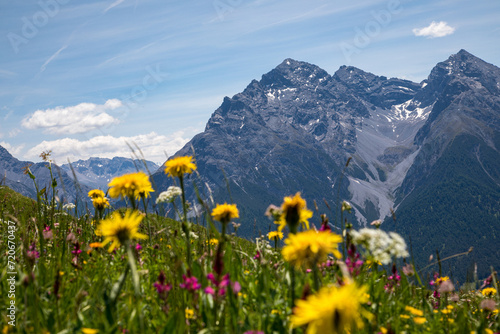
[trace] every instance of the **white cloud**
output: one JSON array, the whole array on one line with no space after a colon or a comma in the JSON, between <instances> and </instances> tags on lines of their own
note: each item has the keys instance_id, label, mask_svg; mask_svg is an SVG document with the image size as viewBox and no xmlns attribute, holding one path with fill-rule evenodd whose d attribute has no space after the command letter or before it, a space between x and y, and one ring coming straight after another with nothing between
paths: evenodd
<instances>
[{"instance_id":1,"label":"white cloud","mask_svg":"<svg viewBox=\"0 0 500 334\"><path fill-rule=\"evenodd\" d=\"M52 141L44 141L40 144L30 149L26 154L24 158L30 160L37 160L40 153L44 151L51 150L54 161L60 164L67 163L68 158L71 162L81 159L87 159L91 157L101 157L105 158L122 157L132 157L132 153L127 143L134 147L138 155L140 154L136 149L136 145L142 152L146 159L159 163L163 163L167 158L166 154L172 155L178 151L189 139L185 138L184 131L179 131L169 136L159 135L154 132L147 134L128 137L97 136L84 141L70 138L65 138Z\"/></svg>"},{"instance_id":2,"label":"white cloud","mask_svg":"<svg viewBox=\"0 0 500 334\"><path fill-rule=\"evenodd\" d=\"M454 33L456 29L452 27L447 24L447 22L441 21L442 22L437 22L433 21L429 26L422 28L417 28L413 29L413 32L415 36L422 36L432 38L443 37Z\"/></svg>"},{"instance_id":3,"label":"white cloud","mask_svg":"<svg viewBox=\"0 0 500 334\"><path fill-rule=\"evenodd\" d=\"M75 106L63 107L57 107L53 109L39 110L36 111L22 120L21 125L28 129L44 129L44 133L59 134L71 134L84 133L102 127L118 123L119 120L106 113L107 110L113 110L122 106L122 101L115 99L110 99L103 105L99 105L92 103L81 103Z\"/></svg>"},{"instance_id":4,"label":"white cloud","mask_svg":"<svg viewBox=\"0 0 500 334\"><path fill-rule=\"evenodd\" d=\"M17 157L21 152L25 146L24 144L18 145L19 146L14 146L6 142L2 141L1 143L0 141L0 146L4 147L9 153L15 157Z\"/></svg>"}]
</instances>

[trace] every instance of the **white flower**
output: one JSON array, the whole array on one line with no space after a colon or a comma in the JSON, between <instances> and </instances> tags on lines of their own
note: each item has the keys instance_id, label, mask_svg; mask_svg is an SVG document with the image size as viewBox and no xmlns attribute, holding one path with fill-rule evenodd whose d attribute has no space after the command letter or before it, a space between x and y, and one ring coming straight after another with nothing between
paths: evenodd
<instances>
[{"instance_id":1,"label":"white flower","mask_svg":"<svg viewBox=\"0 0 500 334\"><path fill-rule=\"evenodd\" d=\"M174 186L170 186L167 190L159 194L158 198L156 200L156 204L170 202L168 203L172 203L176 197L181 195L183 193L182 192L181 188Z\"/></svg>"},{"instance_id":2,"label":"white flower","mask_svg":"<svg viewBox=\"0 0 500 334\"><path fill-rule=\"evenodd\" d=\"M387 233L379 229L371 229L365 228L358 231L352 231L351 234L355 244L364 246L368 252L368 256L372 257L372 259L386 265L390 263L392 258L399 258L406 257L409 255L406 248L406 244L403 238L398 234L393 232Z\"/></svg>"},{"instance_id":3,"label":"white flower","mask_svg":"<svg viewBox=\"0 0 500 334\"><path fill-rule=\"evenodd\" d=\"M69 204L64 204L63 207L64 210L71 210L75 208L76 207L75 204L71 203L67 203Z\"/></svg>"}]
</instances>

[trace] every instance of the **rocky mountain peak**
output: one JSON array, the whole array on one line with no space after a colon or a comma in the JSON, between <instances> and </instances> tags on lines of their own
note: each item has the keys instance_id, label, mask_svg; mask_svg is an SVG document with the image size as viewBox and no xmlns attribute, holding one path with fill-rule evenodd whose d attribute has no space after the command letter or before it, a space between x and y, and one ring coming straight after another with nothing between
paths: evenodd
<instances>
[{"instance_id":1,"label":"rocky mountain peak","mask_svg":"<svg viewBox=\"0 0 500 334\"><path fill-rule=\"evenodd\" d=\"M0 158L6 158L4 159L10 158L8 159L13 158L11 154L2 146L0 144Z\"/></svg>"},{"instance_id":2,"label":"rocky mountain peak","mask_svg":"<svg viewBox=\"0 0 500 334\"><path fill-rule=\"evenodd\" d=\"M274 69L263 75L261 80L260 85L266 88L278 88L285 87L292 88L305 85L316 85L328 79L330 76L327 72L315 65L310 64L306 62L298 61L289 58L286 59Z\"/></svg>"}]
</instances>

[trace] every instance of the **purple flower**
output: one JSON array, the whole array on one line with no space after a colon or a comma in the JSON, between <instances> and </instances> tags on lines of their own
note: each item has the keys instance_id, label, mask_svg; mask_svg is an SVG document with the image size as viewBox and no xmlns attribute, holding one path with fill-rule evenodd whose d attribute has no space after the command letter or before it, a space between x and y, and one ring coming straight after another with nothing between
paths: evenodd
<instances>
[{"instance_id":1,"label":"purple flower","mask_svg":"<svg viewBox=\"0 0 500 334\"><path fill-rule=\"evenodd\" d=\"M215 294L215 292L213 288L209 286L207 286L204 290L205 293L208 294L212 295L213 297Z\"/></svg>"},{"instance_id":2,"label":"purple flower","mask_svg":"<svg viewBox=\"0 0 500 334\"><path fill-rule=\"evenodd\" d=\"M181 282L180 287L186 289L190 291L195 291L200 289L201 288L201 284L199 284L197 278L195 277L188 277L185 275L183 275L184 284L183 282L182 284Z\"/></svg>"},{"instance_id":3,"label":"purple flower","mask_svg":"<svg viewBox=\"0 0 500 334\"><path fill-rule=\"evenodd\" d=\"M138 251L142 250L142 247L138 242L135 247L136 251Z\"/></svg>"},{"instance_id":4,"label":"purple flower","mask_svg":"<svg viewBox=\"0 0 500 334\"><path fill-rule=\"evenodd\" d=\"M160 296L161 298L165 299L167 295L167 294L171 289L172 288L171 285L167 283L168 284L165 283L166 279L165 274L161 271L158 277L158 281L154 283L154 287L156 288L157 292Z\"/></svg>"}]
</instances>

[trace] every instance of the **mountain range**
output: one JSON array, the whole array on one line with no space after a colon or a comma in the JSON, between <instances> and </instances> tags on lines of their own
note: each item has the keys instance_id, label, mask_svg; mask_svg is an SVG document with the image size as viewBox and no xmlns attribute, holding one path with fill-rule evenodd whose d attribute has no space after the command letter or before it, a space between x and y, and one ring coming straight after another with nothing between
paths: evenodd
<instances>
[{"instance_id":1,"label":"mountain range","mask_svg":"<svg viewBox=\"0 0 500 334\"><path fill-rule=\"evenodd\" d=\"M410 240L418 266L424 266L431 255L449 256L475 248L469 256L446 262L446 268L463 278L475 269L473 263L479 263L478 272L486 276L490 265L499 266L500 206L500 68L478 58L463 49L435 66L426 80L417 83L406 80L375 75L351 66L341 66L332 76L317 66L304 62L288 59L232 97L227 97L209 119L204 132L197 135L174 156L195 155L199 174L193 178L199 189L214 198L216 202L233 201L240 207L240 233L253 237L256 227L263 232L273 228L263 214L269 203L280 204L283 197L301 191L312 209L314 200L320 212L325 212L336 229L339 225L339 200L348 200L354 208L354 214L348 217L357 229L376 219L382 219L384 228L397 231ZM160 191L172 184L160 168L152 177ZM316 214L313 220L318 227L320 216ZM190 198L195 201L192 191Z\"/></svg>"},{"instance_id":2,"label":"mountain range","mask_svg":"<svg viewBox=\"0 0 500 334\"><path fill-rule=\"evenodd\" d=\"M221 105L210 117L203 132L196 136L173 156L194 155L198 171L187 179L187 198L192 203L197 203L193 182L204 197L218 203L235 202L240 210L238 234L250 238L275 228L263 214L269 204L281 204L284 197L300 191L315 214L311 222L318 227L320 222L319 213L327 213L332 229L338 231L340 224L340 202L347 199L353 207L353 212L344 216L358 229L377 219L385 221L381 228L400 232L410 244L418 268L426 267L430 256L445 258L475 248L469 255L455 258L443 263L444 270L453 273L463 281L474 274L487 276L491 266L500 267L500 250L498 246L500 233L500 68L484 61L462 49L435 66L426 80L419 83L406 80L375 75L351 66L341 66L332 76L317 66L304 62L288 59L232 97L225 97ZM112 177L144 168L143 162L120 158L108 159L92 158L73 163L74 176L69 165L63 165L57 172L64 184L68 200L76 199L78 187L73 180L75 176L81 184L83 195L91 188L105 188ZM32 181L21 171L27 162L20 162L0 146L0 171L4 183L20 193L33 197ZM165 176L163 169L147 161L145 169L152 173L156 197L175 181ZM48 169L41 163L30 167L40 183L47 184Z\"/></svg>"},{"instance_id":3,"label":"mountain range","mask_svg":"<svg viewBox=\"0 0 500 334\"><path fill-rule=\"evenodd\" d=\"M53 175L57 181L57 194L61 202L66 203L73 203L79 199L91 205L86 194L92 189L101 189L106 192L108 188L107 184L113 178L124 174L131 173L141 170L149 174L155 171L159 168L154 162L144 160L116 157L112 159L92 157L86 160L79 160L70 164L64 164L60 166L52 164ZM30 169L40 190L44 188L50 193L52 181L48 167L48 162L36 163L28 161L20 161L14 157L4 148L0 145L0 185L5 185L23 195L36 199L36 189L33 182L24 170L28 165Z\"/></svg>"}]
</instances>

